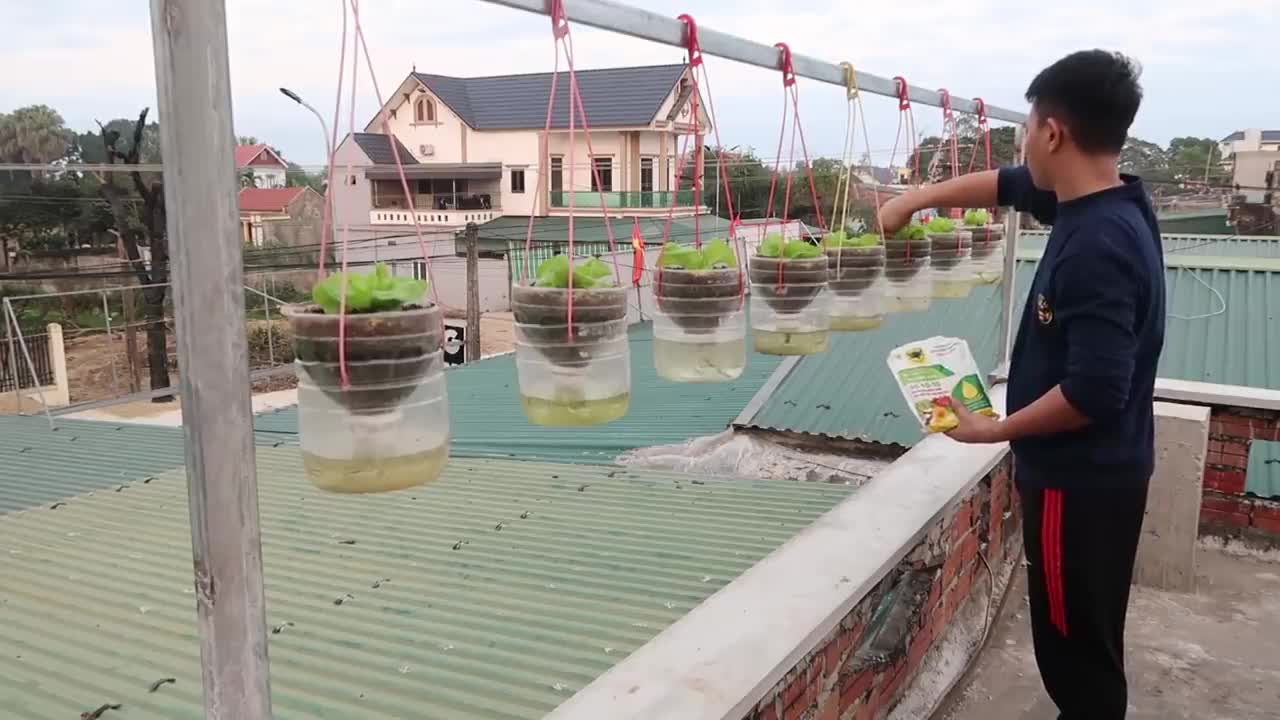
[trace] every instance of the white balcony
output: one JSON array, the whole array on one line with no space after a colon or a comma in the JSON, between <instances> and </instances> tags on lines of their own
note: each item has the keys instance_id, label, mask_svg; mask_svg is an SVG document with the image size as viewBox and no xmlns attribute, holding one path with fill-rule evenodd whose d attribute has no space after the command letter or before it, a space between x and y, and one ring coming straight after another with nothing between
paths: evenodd
<instances>
[{"instance_id":1,"label":"white balcony","mask_svg":"<svg viewBox=\"0 0 1280 720\"><path fill-rule=\"evenodd\" d=\"M448 209L444 210L422 209L411 211L400 209L389 208L370 210L370 224L376 226L385 226L389 225L410 226L414 224L413 214L417 214L417 223L421 225L454 228L461 228L472 222L479 224L493 220L502 216L501 208L473 209Z\"/></svg>"}]
</instances>

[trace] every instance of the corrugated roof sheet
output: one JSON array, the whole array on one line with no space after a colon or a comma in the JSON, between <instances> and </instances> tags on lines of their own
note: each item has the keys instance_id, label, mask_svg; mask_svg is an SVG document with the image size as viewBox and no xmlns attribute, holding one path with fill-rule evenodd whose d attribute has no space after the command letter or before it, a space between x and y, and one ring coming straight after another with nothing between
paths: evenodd
<instances>
[{"instance_id":1,"label":"corrugated roof sheet","mask_svg":"<svg viewBox=\"0 0 1280 720\"><path fill-rule=\"evenodd\" d=\"M1250 444L1250 448L1245 491L1264 498L1280 499L1280 442L1261 440L1253 440Z\"/></svg>"},{"instance_id":2,"label":"corrugated roof sheet","mask_svg":"<svg viewBox=\"0 0 1280 720\"><path fill-rule=\"evenodd\" d=\"M1257 236L1178 234L1164 233L1162 237L1163 245L1166 256L1251 258L1280 258L1280 237L1272 236ZM1030 232L1020 235L1019 251L1043 251L1047 238L1047 232Z\"/></svg>"},{"instance_id":3,"label":"corrugated roof sheet","mask_svg":"<svg viewBox=\"0 0 1280 720\"><path fill-rule=\"evenodd\" d=\"M473 128L481 130L542 129L546 122L546 109L551 90L552 73L544 73L468 78L460 78L414 72L413 76ZM580 70L576 74L586 118L593 127L646 126L653 121L662 103L672 92L685 70L684 64ZM552 128L568 128L569 84L565 75L558 81Z\"/></svg>"},{"instance_id":4,"label":"corrugated roof sheet","mask_svg":"<svg viewBox=\"0 0 1280 720\"><path fill-rule=\"evenodd\" d=\"M1000 301L997 287L983 286L963 300L935 300L929 312L891 316L879 331L837 335L828 354L803 357L746 425L909 446L922 437L887 369L884 360L891 349L909 341L940 335L966 338L983 370L990 370L995 363ZM1166 269L1169 319L1159 369L1160 377L1280 390L1280 331L1280 272L1179 268ZM1019 310L1025 302L1036 262L1018 261Z\"/></svg>"},{"instance_id":5,"label":"corrugated roof sheet","mask_svg":"<svg viewBox=\"0 0 1280 720\"><path fill-rule=\"evenodd\" d=\"M51 430L45 417L0 415L0 514L56 502L70 496L101 489L114 488L182 465L184 461L184 434L181 428L56 418L56 430ZM259 446L296 444L296 437L259 434L254 439Z\"/></svg>"},{"instance_id":6,"label":"corrugated roof sheet","mask_svg":"<svg viewBox=\"0 0 1280 720\"><path fill-rule=\"evenodd\" d=\"M373 164L378 165L395 165L395 159L386 135L381 133L364 133L359 132L350 134L352 138ZM415 165L419 164L410 151L403 145L399 139L395 138L395 146L400 156L401 164Z\"/></svg>"},{"instance_id":7,"label":"corrugated roof sheet","mask_svg":"<svg viewBox=\"0 0 1280 720\"><path fill-rule=\"evenodd\" d=\"M582 428L552 428L529 424L520 406L513 355L500 356L450 369L447 374L454 454L473 457L504 457L604 464L612 463L617 455L635 448L676 442L725 430L769 377L781 359L750 353L747 368L736 382L720 384L676 384L658 378L652 359L652 326L645 324L631 328L632 389L630 410L625 417L607 425ZM256 427L260 432L297 433L297 413L295 407L257 417Z\"/></svg>"},{"instance_id":8,"label":"corrugated roof sheet","mask_svg":"<svg viewBox=\"0 0 1280 720\"><path fill-rule=\"evenodd\" d=\"M851 487L809 483L734 480L594 467L484 460L452 461L440 482L410 491L369 497L322 494L305 482L296 451L264 450L257 455L268 617L274 715L279 720L377 717L504 720L541 717L852 493ZM0 644L0 703L9 717L72 718L110 702L123 705L102 720L173 720L202 718L200 661L194 614L187 498L180 471L146 485L75 499L56 511L40 508L0 518ZM176 679L149 692L150 685L164 678Z\"/></svg>"}]
</instances>

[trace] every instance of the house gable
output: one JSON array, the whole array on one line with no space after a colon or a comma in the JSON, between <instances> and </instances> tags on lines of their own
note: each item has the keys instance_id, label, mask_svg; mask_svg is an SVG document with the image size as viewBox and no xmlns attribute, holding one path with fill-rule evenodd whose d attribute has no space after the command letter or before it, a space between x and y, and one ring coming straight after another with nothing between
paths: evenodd
<instances>
[{"instance_id":1,"label":"house gable","mask_svg":"<svg viewBox=\"0 0 1280 720\"><path fill-rule=\"evenodd\" d=\"M394 100L387 101L386 109L396 111L397 120L404 121L405 103L414 97L414 86L438 101L471 129L483 131L541 129L545 126L547 104L553 74L547 73L461 78L424 73L411 73L401 85ZM613 68L580 71L576 74L587 119L592 127L640 127L650 125L673 93L686 68L683 64ZM569 117L569 82L563 72L557 84L552 129L566 129ZM374 116L365 129L377 129L380 125L379 118Z\"/></svg>"}]
</instances>

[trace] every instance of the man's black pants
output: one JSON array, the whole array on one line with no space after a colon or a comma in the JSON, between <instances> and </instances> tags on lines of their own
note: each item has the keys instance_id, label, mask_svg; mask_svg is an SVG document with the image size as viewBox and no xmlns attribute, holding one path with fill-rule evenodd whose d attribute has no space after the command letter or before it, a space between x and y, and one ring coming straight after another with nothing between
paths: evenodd
<instances>
[{"instance_id":1,"label":"man's black pants","mask_svg":"<svg viewBox=\"0 0 1280 720\"><path fill-rule=\"evenodd\" d=\"M1061 713L1058 720L1121 720L1126 716L1127 692L1123 654L1125 621L1134 566L1145 509L1148 484L1145 480L1130 487L1047 489L1020 486L1030 606L1035 653L1044 686Z\"/></svg>"}]
</instances>

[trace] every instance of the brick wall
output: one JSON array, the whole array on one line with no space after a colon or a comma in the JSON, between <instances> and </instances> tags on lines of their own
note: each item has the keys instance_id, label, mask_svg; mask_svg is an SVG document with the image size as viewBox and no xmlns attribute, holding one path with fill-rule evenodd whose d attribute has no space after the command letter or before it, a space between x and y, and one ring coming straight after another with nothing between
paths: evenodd
<instances>
[{"instance_id":1,"label":"brick wall","mask_svg":"<svg viewBox=\"0 0 1280 720\"><path fill-rule=\"evenodd\" d=\"M1268 545L1280 542L1280 502L1245 494L1247 468L1251 442L1257 440L1280 441L1280 412L1231 407L1213 407L1211 413L1210 435L1204 480L1204 494L1201 511L1201 534L1241 536L1268 541Z\"/></svg>"},{"instance_id":2,"label":"brick wall","mask_svg":"<svg viewBox=\"0 0 1280 720\"><path fill-rule=\"evenodd\" d=\"M834 631L820 641L746 716L747 720L877 720L888 715L920 671L926 654L937 644L956 613L969 602L986 603L990 585L979 552L983 554L999 577L1014 561L1020 541L1020 520L1007 458L936 524L907 557L855 606ZM895 594L903 600L890 610L884 622L873 620L882 602Z\"/></svg>"}]
</instances>

